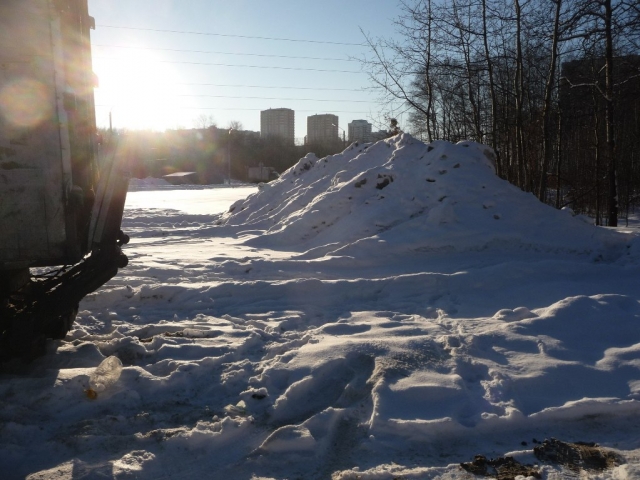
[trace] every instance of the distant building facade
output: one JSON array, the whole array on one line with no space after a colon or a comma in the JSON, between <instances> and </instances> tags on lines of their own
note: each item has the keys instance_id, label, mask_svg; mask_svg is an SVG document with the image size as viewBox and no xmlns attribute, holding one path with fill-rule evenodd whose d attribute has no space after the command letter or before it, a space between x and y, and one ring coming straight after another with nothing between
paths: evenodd
<instances>
[{"instance_id":1,"label":"distant building facade","mask_svg":"<svg viewBox=\"0 0 640 480\"><path fill-rule=\"evenodd\" d=\"M265 138L271 136L277 136L285 139L293 144L295 140L295 114L294 110L285 108L262 110L260 115L261 137Z\"/></svg>"},{"instance_id":2,"label":"distant building facade","mask_svg":"<svg viewBox=\"0 0 640 480\"><path fill-rule=\"evenodd\" d=\"M371 135L372 131L372 124L365 120L354 120L348 124L348 137L350 143L355 141L362 142L370 142L372 139Z\"/></svg>"},{"instance_id":3,"label":"distant building facade","mask_svg":"<svg viewBox=\"0 0 640 480\"><path fill-rule=\"evenodd\" d=\"M338 116L331 114L318 114L307 117L307 144L333 144L341 141L338 131Z\"/></svg>"}]
</instances>

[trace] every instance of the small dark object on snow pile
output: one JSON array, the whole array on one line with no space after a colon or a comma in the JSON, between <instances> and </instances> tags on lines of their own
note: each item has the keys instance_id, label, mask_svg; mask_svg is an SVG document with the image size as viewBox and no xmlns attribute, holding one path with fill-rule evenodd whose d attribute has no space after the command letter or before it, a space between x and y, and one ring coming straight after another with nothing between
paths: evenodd
<instances>
[{"instance_id":1,"label":"small dark object on snow pile","mask_svg":"<svg viewBox=\"0 0 640 480\"><path fill-rule=\"evenodd\" d=\"M383 180L378 183L377 182L376 188L380 190L384 188L394 181L393 177L391 176L384 175L378 174L378 178Z\"/></svg>"},{"instance_id":2,"label":"small dark object on snow pile","mask_svg":"<svg viewBox=\"0 0 640 480\"><path fill-rule=\"evenodd\" d=\"M367 179L365 178L362 179L354 184L355 187L357 188L361 188L361 186L367 183Z\"/></svg>"},{"instance_id":3,"label":"small dark object on snow pile","mask_svg":"<svg viewBox=\"0 0 640 480\"><path fill-rule=\"evenodd\" d=\"M573 443L560 441L554 438L549 439L545 439L542 445L534 447L534 454L539 460L561 464L574 471L585 470L604 470L619 465L625 461L620 456L609 450L606 450L594 443L577 442Z\"/></svg>"},{"instance_id":4,"label":"small dark object on snow pile","mask_svg":"<svg viewBox=\"0 0 640 480\"><path fill-rule=\"evenodd\" d=\"M479 475L493 477L499 480L513 480L519 475L527 477L541 478L540 472L532 466L520 464L512 457L508 456L489 460L482 455L476 455L473 461L459 464L463 469L475 475Z\"/></svg>"}]
</instances>

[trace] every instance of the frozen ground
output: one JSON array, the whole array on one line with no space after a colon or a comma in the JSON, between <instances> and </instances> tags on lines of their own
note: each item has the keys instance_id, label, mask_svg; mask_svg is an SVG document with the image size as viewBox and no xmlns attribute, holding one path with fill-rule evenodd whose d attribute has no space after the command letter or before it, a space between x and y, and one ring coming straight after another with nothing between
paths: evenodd
<instances>
[{"instance_id":1,"label":"frozen ground","mask_svg":"<svg viewBox=\"0 0 640 480\"><path fill-rule=\"evenodd\" d=\"M490 457L509 455L524 463L537 464L542 478L640 479L640 241L636 225L616 232L592 226L582 218L547 207L493 175L490 150L476 144L421 143L406 134L371 145L353 145L341 154L320 160L309 154L278 180L262 187L200 188L137 186L129 195L123 228L133 239L125 250L131 262L117 277L81 303L77 323L65 340L52 343L47 355L30 366L12 366L0 374L0 470L3 478L56 479L183 479L474 479L458 465L480 454ZM622 455L620 465L601 472L577 473L533 457L535 442L552 437L567 441L595 442ZM92 402L82 394L93 368L106 356L117 355L126 364L118 384Z\"/></svg>"}]
</instances>

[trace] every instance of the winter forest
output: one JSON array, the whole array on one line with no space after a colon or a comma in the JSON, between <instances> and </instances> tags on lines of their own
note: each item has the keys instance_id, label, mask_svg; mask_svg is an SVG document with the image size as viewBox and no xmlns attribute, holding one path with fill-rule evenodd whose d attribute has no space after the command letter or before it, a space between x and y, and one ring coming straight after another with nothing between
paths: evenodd
<instances>
[{"instance_id":1,"label":"winter forest","mask_svg":"<svg viewBox=\"0 0 640 480\"><path fill-rule=\"evenodd\" d=\"M455 142L470 139L492 146L497 154L497 174L556 208L570 206L574 211L591 216L597 225L617 226L640 201L640 54L640 3L635 0L408 0L402 2L402 11L396 22L400 36L393 41L364 32L372 53L363 62L375 86L390 105L403 105L389 116L409 113L410 124L402 127L427 141L443 139Z\"/></svg>"}]
</instances>

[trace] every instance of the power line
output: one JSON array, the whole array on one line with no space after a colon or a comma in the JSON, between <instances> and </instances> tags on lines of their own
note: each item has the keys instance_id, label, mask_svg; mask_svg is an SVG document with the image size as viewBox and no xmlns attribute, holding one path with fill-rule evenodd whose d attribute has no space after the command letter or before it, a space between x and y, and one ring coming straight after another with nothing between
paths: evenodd
<instances>
[{"instance_id":1,"label":"power line","mask_svg":"<svg viewBox=\"0 0 640 480\"><path fill-rule=\"evenodd\" d=\"M180 82L176 83L171 83L171 85L179 85L202 86L230 87L251 88L279 89L298 90L306 90L329 91L346 91L361 92L365 90L363 89L331 88L323 87L305 87L283 86L268 86L252 85L230 84L197 83L185 83Z\"/></svg>"},{"instance_id":2,"label":"power line","mask_svg":"<svg viewBox=\"0 0 640 480\"><path fill-rule=\"evenodd\" d=\"M153 62L161 63L182 64L205 65L213 66L238 67L264 69L292 70L301 71L329 72L334 73L363 73L359 71L345 70L322 69L291 67L269 66L248 65L234 64L199 62L173 61L165 60L155 60L154 58ZM113 60L128 60L126 59L110 57L95 56L94 58Z\"/></svg>"},{"instance_id":3,"label":"power line","mask_svg":"<svg viewBox=\"0 0 640 480\"><path fill-rule=\"evenodd\" d=\"M346 100L322 99L300 98L267 97L247 96L233 96L219 95L181 94L176 95L176 97L199 97L218 98L241 99L250 99L273 100L303 101L331 102L365 103L372 103L368 100Z\"/></svg>"},{"instance_id":4,"label":"power line","mask_svg":"<svg viewBox=\"0 0 640 480\"><path fill-rule=\"evenodd\" d=\"M235 108L213 107L170 107L179 110L210 110L233 111L262 111L266 109L262 108ZM331 113L351 113L366 114L371 112L369 111L347 111L331 110ZM100 108L113 108L113 105L95 104L95 107ZM319 110L311 110L295 109L296 112L316 112Z\"/></svg>"},{"instance_id":5,"label":"power line","mask_svg":"<svg viewBox=\"0 0 640 480\"><path fill-rule=\"evenodd\" d=\"M170 94L163 97L184 97L207 98L241 99L275 100L294 101L309 101L326 102L359 103L371 103L371 100L362 100L340 99L328 99L306 98L275 97L249 96L242 95L240 96L222 95L200 94Z\"/></svg>"},{"instance_id":6,"label":"power line","mask_svg":"<svg viewBox=\"0 0 640 480\"><path fill-rule=\"evenodd\" d=\"M214 54L238 56L251 56L276 58L299 59L311 60L332 61L353 62L357 60L340 58L314 57L298 56L278 55L247 53L228 52L200 50L180 49L161 48L151 47L144 47L121 45L97 44L91 44L95 47L122 48L130 49L149 50L161 51L182 52L199 53Z\"/></svg>"},{"instance_id":7,"label":"power line","mask_svg":"<svg viewBox=\"0 0 640 480\"><path fill-rule=\"evenodd\" d=\"M221 87L244 88L278 89L297 90L331 91L365 92L364 88L355 89L341 88L315 87L285 86L252 85L234 84L197 83L184 82L171 82L164 85L174 85L197 86L210 86Z\"/></svg>"},{"instance_id":8,"label":"power line","mask_svg":"<svg viewBox=\"0 0 640 480\"><path fill-rule=\"evenodd\" d=\"M207 32L185 31L177 30L157 29L133 27L97 24L97 27L118 29L122 29L142 31L148 31L170 33L187 34L213 36L252 39L276 41L298 42L305 43L327 44L353 46L367 46L366 44L358 43L325 41L302 39L296 39L273 37L252 36L244 35L224 34Z\"/></svg>"}]
</instances>

